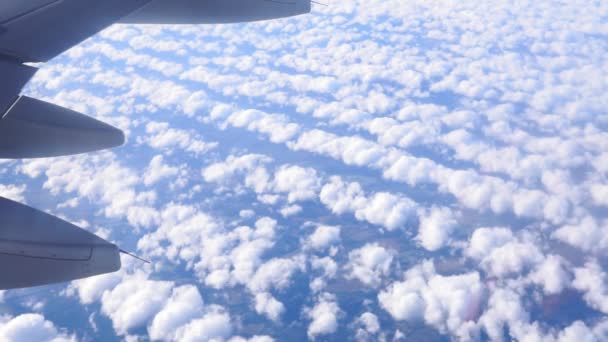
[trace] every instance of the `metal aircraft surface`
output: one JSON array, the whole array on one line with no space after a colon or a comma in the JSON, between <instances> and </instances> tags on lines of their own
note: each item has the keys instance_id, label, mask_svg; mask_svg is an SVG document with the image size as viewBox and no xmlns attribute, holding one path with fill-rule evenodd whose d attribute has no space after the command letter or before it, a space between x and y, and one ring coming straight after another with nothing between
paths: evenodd
<instances>
[{"instance_id":1,"label":"metal aircraft surface","mask_svg":"<svg viewBox=\"0 0 608 342\"><path fill-rule=\"evenodd\" d=\"M27 64L45 62L114 23L175 24L202 24L244 22L287 17L311 12L311 0L0 0L0 159L42 158L90 152L118 146L124 144L124 135L120 130L77 112L20 94L26 83L33 77L37 69ZM121 268L120 256L121 250L114 244L67 222L24 205L0 197L0 290L35 286L72 280L117 271Z\"/></svg>"}]
</instances>

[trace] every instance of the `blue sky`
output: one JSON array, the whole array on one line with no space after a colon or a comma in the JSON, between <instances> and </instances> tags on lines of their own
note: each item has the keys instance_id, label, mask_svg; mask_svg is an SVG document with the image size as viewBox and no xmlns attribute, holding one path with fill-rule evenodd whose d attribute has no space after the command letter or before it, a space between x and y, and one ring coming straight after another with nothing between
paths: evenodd
<instances>
[{"instance_id":1,"label":"blue sky","mask_svg":"<svg viewBox=\"0 0 608 342\"><path fill-rule=\"evenodd\" d=\"M50 159L0 162L0 194L70 220L152 261L150 266L126 257L118 273L47 287L3 292L0 298L0 340L128 340L233 341L312 340L327 341L460 340L594 341L608 338L608 259L608 112L608 5L601 1L369 1L334 2L306 16L254 24L195 26L113 26L43 66L25 93L89 114L125 130L129 142L121 148L87 155Z\"/></svg>"}]
</instances>

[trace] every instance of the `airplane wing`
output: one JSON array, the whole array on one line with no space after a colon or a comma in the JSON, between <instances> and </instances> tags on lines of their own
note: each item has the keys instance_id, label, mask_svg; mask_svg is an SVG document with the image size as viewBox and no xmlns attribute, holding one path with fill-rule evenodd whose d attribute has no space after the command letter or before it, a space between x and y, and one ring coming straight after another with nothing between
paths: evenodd
<instances>
[{"instance_id":1,"label":"airplane wing","mask_svg":"<svg viewBox=\"0 0 608 342\"><path fill-rule=\"evenodd\" d=\"M24 205L0 197L0 215L2 222L0 235L0 289L8 289L42 285L87 277L103 273L113 272L119 270L121 266L118 247L94 235L67 222Z\"/></svg>"},{"instance_id":2,"label":"airplane wing","mask_svg":"<svg viewBox=\"0 0 608 342\"><path fill-rule=\"evenodd\" d=\"M121 131L97 120L59 106L21 95L21 91L38 70L26 63L46 62L114 23L189 24L242 22L286 17L310 12L311 0L0 0L0 159L42 158L89 152L118 146L124 144L124 136ZM120 250L114 245L65 221L18 203L0 197L0 289L27 287L71 280L120 270Z\"/></svg>"},{"instance_id":3,"label":"airplane wing","mask_svg":"<svg viewBox=\"0 0 608 342\"><path fill-rule=\"evenodd\" d=\"M189 0L154 0L122 19L121 22L128 23L159 24L207 24L230 23L247 22L280 18L294 16L311 12L311 0L223 0L219 1Z\"/></svg>"}]
</instances>

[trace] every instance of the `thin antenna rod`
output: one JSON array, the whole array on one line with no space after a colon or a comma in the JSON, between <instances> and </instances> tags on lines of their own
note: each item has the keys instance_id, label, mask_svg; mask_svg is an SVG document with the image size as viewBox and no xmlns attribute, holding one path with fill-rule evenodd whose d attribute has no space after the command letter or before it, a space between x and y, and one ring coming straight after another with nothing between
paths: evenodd
<instances>
[{"instance_id":1,"label":"thin antenna rod","mask_svg":"<svg viewBox=\"0 0 608 342\"><path fill-rule=\"evenodd\" d=\"M145 263L150 264L151 262L133 254L124 250L120 249L119 252L128 255Z\"/></svg>"},{"instance_id":2,"label":"thin antenna rod","mask_svg":"<svg viewBox=\"0 0 608 342\"><path fill-rule=\"evenodd\" d=\"M318 2L313 0L311 0L311 3L318 4L316 5L321 5L327 7L328 7L328 5L323 3Z\"/></svg>"}]
</instances>

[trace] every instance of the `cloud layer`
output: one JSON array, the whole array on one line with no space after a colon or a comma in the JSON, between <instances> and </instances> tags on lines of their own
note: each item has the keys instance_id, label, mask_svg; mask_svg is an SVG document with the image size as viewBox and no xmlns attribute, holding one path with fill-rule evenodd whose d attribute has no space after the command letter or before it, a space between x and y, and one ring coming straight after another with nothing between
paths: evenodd
<instances>
[{"instance_id":1,"label":"cloud layer","mask_svg":"<svg viewBox=\"0 0 608 342\"><path fill-rule=\"evenodd\" d=\"M608 246L608 96L608 38L608 6L603 1L501 1L373 0L334 3L297 18L244 25L178 26L113 26L44 66L26 90L28 94L93 115L124 130L129 138L126 147L91 155L38 160L0 162L0 196L28 203L71 220L153 261L150 267L125 258L123 271L47 289L27 300L11 290L0 297L7 309L0 320L0 340L139 339L194 341L344 340L439 339L444 336L456 340L603 340L608 338L608 292L605 251ZM67 319L66 305L89 320Z\"/></svg>"}]
</instances>

